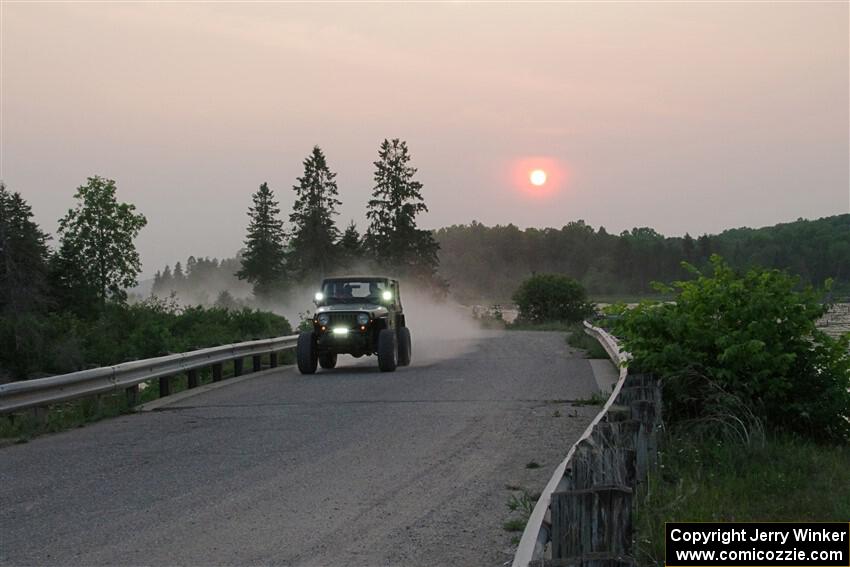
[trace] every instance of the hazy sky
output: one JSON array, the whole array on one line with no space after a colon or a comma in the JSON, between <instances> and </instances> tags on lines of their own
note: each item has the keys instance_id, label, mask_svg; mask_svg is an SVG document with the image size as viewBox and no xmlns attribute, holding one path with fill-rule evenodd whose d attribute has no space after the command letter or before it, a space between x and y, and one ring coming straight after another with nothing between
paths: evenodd
<instances>
[{"instance_id":1,"label":"hazy sky","mask_svg":"<svg viewBox=\"0 0 850 567\"><path fill-rule=\"evenodd\" d=\"M844 213L850 211L849 148L850 18L848 3L577 3L543 4L27 3L2 2L2 180L30 201L43 228L53 232L58 218L71 206L74 189L93 173L117 179L120 199L135 203L150 221L138 241L147 276L163 264L193 255L230 256L242 245L251 193L266 180L277 193L287 214L293 200L292 186L312 145L320 144L337 174L342 202L340 226L354 218L362 230L378 143L387 136L407 139L431 211L420 220L428 228L471 222L559 227L576 218L615 232L635 226L651 226L667 234L699 233ZM524 185L528 169L541 165L550 172L550 184L535 194Z\"/></svg>"}]
</instances>

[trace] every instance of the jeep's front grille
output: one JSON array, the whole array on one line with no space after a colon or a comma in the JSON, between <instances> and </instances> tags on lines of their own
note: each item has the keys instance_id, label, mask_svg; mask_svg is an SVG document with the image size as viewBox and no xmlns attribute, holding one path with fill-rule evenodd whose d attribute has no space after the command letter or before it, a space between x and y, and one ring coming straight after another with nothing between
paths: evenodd
<instances>
[{"instance_id":1,"label":"jeep's front grille","mask_svg":"<svg viewBox=\"0 0 850 567\"><path fill-rule=\"evenodd\" d=\"M343 313L329 313L330 318L329 327L339 327L352 328L356 326L357 313L349 312L345 312Z\"/></svg>"}]
</instances>

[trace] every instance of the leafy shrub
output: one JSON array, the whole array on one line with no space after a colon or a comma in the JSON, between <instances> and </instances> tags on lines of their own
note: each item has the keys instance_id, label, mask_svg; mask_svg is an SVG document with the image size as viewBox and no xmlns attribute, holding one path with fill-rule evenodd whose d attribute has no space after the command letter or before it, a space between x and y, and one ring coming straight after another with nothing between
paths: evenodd
<instances>
[{"instance_id":1,"label":"leafy shrub","mask_svg":"<svg viewBox=\"0 0 850 567\"><path fill-rule=\"evenodd\" d=\"M35 318L31 325L34 334L32 342L40 347L18 351L4 349L0 354L0 367L17 379L33 377L43 372L57 374L70 372L88 367L111 365L131 360L148 358L211 346L292 334L291 327L285 318L274 314L245 308L237 310L218 308L191 307L183 309L168 300L150 299L143 302L129 305L108 302L96 318L81 318L71 312L53 313ZM0 341L8 342L10 335L10 320L0 317ZM19 329L17 337L23 336Z\"/></svg>"},{"instance_id":2,"label":"leafy shrub","mask_svg":"<svg viewBox=\"0 0 850 567\"><path fill-rule=\"evenodd\" d=\"M594 311L591 304L586 301L586 293L584 289L576 280L559 274L537 274L523 282L513 296L513 300L517 303L519 310L518 320L525 323L572 322L580 321Z\"/></svg>"},{"instance_id":3,"label":"leafy shrub","mask_svg":"<svg viewBox=\"0 0 850 567\"><path fill-rule=\"evenodd\" d=\"M836 341L816 328L816 321L829 309L810 286L798 292L798 279L778 270L753 269L742 275L737 274L717 255L712 260L713 274L705 275L690 267L697 279L676 283L666 290L675 294L675 303L642 302L636 309L615 308L614 332L623 339L624 348L633 355L632 368L665 376L665 401L668 419L676 420L712 418L707 413L733 399L740 401L770 428L789 430L822 438L843 439L850 437L850 392L850 354L848 350L850 334Z\"/></svg>"}]
</instances>

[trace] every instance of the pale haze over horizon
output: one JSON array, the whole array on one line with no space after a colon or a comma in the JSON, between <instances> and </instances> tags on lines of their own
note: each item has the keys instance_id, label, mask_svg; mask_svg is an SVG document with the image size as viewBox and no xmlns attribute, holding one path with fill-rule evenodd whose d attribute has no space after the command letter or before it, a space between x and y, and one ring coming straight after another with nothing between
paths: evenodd
<instances>
[{"instance_id":1,"label":"pale haze over horizon","mask_svg":"<svg viewBox=\"0 0 850 567\"><path fill-rule=\"evenodd\" d=\"M120 200L134 203L149 221L137 242L144 264L143 277L188 255L230 257L242 246L251 194L265 181L277 192L285 218L295 197L291 189L313 144L321 145L337 178L341 201L339 228L354 219L362 233L378 145L386 137L407 140L430 212L419 218L423 228L472 222L560 227L577 218L612 232L648 225L667 235L712 233L738 226L760 226L850 212L850 6L846 3L572 3L550 4L24 3L0 2L2 49L2 181L29 201L41 226L50 233L73 202L74 189L96 174L117 180ZM549 171L549 185L536 192L522 185L526 170L540 164Z\"/></svg>"}]
</instances>

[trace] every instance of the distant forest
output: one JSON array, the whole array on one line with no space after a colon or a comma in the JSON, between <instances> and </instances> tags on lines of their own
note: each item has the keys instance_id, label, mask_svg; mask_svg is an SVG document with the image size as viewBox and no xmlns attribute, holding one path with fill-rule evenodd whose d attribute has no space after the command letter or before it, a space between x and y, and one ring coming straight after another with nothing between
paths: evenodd
<instances>
[{"instance_id":1,"label":"distant forest","mask_svg":"<svg viewBox=\"0 0 850 567\"><path fill-rule=\"evenodd\" d=\"M520 229L513 225L489 227L476 222L469 225L456 225L436 230L434 235L439 247L439 274L448 282L450 295L462 302L507 302L523 280L533 273L562 273L579 280L592 296L620 296L645 295L653 292L649 282L687 279L690 274L680 266L683 260L703 269L712 254L720 254L734 267L741 269L755 266L784 269L801 277L801 282L821 286L829 277L834 280L834 293L841 296L850 295L850 213L811 221L804 220L758 229L742 228L728 230L716 235L666 237L651 228L635 228L617 235L608 233L602 226L597 230L580 220L558 229ZM157 273L153 290L156 295L165 296L174 290L184 301L204 303L217 301L226 305L233 299L228 294L217 296L224 288L235 292L236 297L249 293L249 287L234 276L239 260L191 259L175 271L170 266Z\"/></svg>"},{"instance_id":2,"label":"distant forest","mask_svg":"<svg viewBox=\"0 0 850 567\"><path fill-rule=\"evenodd\" d=\"M560 229L520 229L512 225L488 227L476 222L469 225L457 225L437 230L435 236L441 248L439 254L441 275L449 281L452 294L461 301L472 301L482 297L492 301L507 301L522 281L532 273L552 272L565 274L582 282L591 295L644 295L652 292L651 282L687 279L690 275L680 266L684 260L700 268L707 267L711 254L720 254L735 268L742 269L755 266L783 269L800 277L802 282L820 286L830 277L834 280L833 292L844 296L850 294L850 213L811 221L803 220L757 229L743 228L727 230L717 235L666 237L651 228L635 228L617 235L611 234L601 227L597 230L581 221L572 222Z\"/></svg>"}]
</instances>

